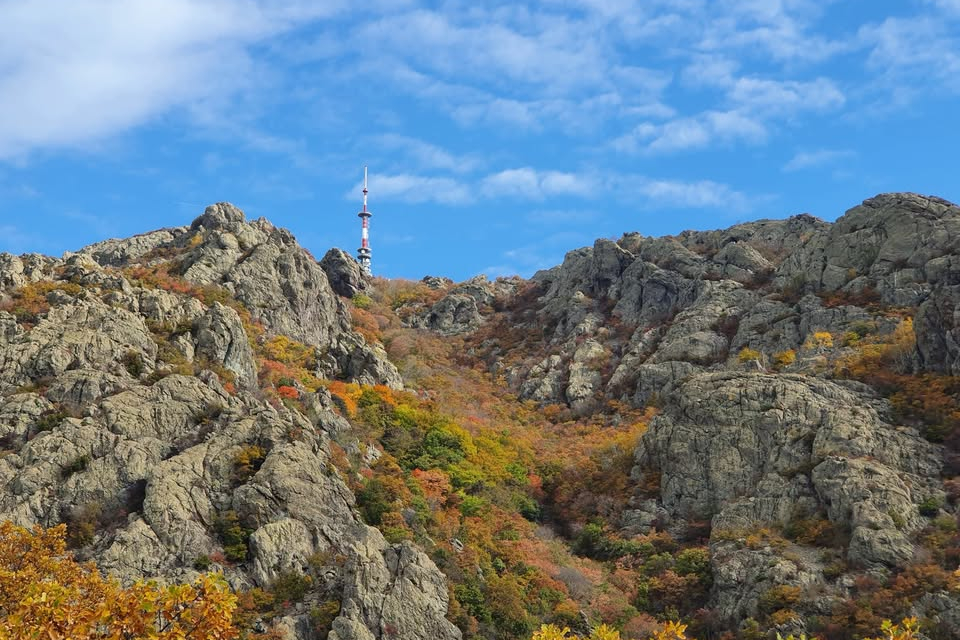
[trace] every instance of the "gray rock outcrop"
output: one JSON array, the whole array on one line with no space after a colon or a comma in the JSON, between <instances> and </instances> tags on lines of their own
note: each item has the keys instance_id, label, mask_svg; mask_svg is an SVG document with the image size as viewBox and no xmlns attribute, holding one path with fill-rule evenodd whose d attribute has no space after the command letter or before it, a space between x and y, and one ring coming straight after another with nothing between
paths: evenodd
<instances>
[{"instance_id":1,"label":"gray rock outcrop","mask_svg":"<svg viewBox=\"0 0 960 640\"><path fill-rule=\"evenodd\" d=\"M257 377L253 351L250 345L249 340L236 311L215 301L213 306L197 321L194 330L196 345L194 352L196 356L207 358L213 362L222 363L225 368L235 374L238 382L247 387L255 386Z\"/></svg>"},{"instance_id":2,"label":"gray rock outcrop","mask_svg":"<svg viewBox=\"0 0 960 640\"><path fill-rule=\"evenodd\" d=\"M149 259L152 263L174 260L174 270L186 280L197 285L223 287L272 332L289 336L304 343L320 346L328 356L323 374L332 377L348 377L358 381L382 383L395 387L403 386L399 374L377 345L369 345L352 328L348 309L337 293L346 293L359 282L351 273L351 259L334 251L327 254L326 268L301 247L290 232L276 227L264 219L248 221L242 211L228 203L218 203L208 207L189 227L163 230L123 240L111 240L84 248L79 253L104 265L122 267ZM250 372L236 359L244 357L239 353L231 358L231 367L241 380L250 380ZM205 326L203 341L206 346L213 337ZM342 291L334 292L328 270Z\"/></svg>"},{"instance_id":3,"label":"gray rock outcrop","mask_svg":"<svg viewBox=\"0 0 960 640\"><path fill-rule=\"evenodd\" d=\"M499 278L493 282L481 275L454 286L448 281L428 277L424 279L425 284L435 289L446 288L445 295L429 307L419 309L410 315L406 321L409 326L425 329L443 336L457 335L473 332L483 324L497 296L508 296L514 293L519 283L518 279Z\"/></svg>"},{"instance_id":4,"label":"gray rock outcrop","mask_svg":"<svg viewBox=\"0 0 960 640\"><path fill-rule=\"evenodd\" d=\"M566 391L572 379L579 387L586 373L574 357L584 338L610 346L611 358L590 377L604 396L641 403L650 397L650 373L667 384L666 371L732 368L741 350L748 348L764 355L757 364L769 367L778 353L800 352L809 336L818 331L843 336L852 330L889 333L891 321L872 313L876 305L916 308L917 347L912 367L944 373L960 372L960 276L957 272L957 233L960 229L960 208L943 200L911 194L882 194L852 209L831 225L806 214L783 220L762 220L711 232L685 232L675 237L651 238L629 233L616 242L605 240L567 254L561 266L536 273L530 284L537 290L534 302L516 297L506 304L503 332L512 327L540 332L535 355L510 365L507 377L523 397L543 402L579 402L580 390ZM448 314L435 322L441 332L452 324L458 301L451 299L441 307ZM815 354L801 354L800 366L810 364ZM462 323L465 333L476 328L470 322ZM496 356L496 347L483 347Z\"/></svg>"},{"instance_id":5,"label":"gray rock outcrop","mask_svg":"<svg viewBox=\"0 0 960 640\"><path fill-rule=\"evenodd\" d=\"M714 528L745 528L771 522L785 525L795 516L824 509L829 520L852 529L848 558L853 564L899 566L911 560L914 551L908 535L925 524L917 505L937 489L942 452L914 432L886 425L874 409L853 392L835 384L802 376L728 372L694 375L665 398L665 412L655 419L636 450L639 468L660 470L663 506L676 518L713 519Z\"/></svg>"},{"instance_id":6,"label":"gray rock outcrop","mask_svg":"<svg viewBox=\"0 0 960 640\"><path fill-rule=\"evenodd\" d=\"M356 294L366 290L367 284L359 265L353 258L341 249L333 248L328 251L320 262L320 266L326 274L333 291L339 295L348 298L353 298Z\"/></svg>"},{"instance_id":7,"label":"gray rock outcrop","mask_svg":"<svg viewBox=\"0 0 960 640\"><path fill-rule=\"evenodd\" d=\"M237 299L271 332L283 332L315 346L316 373L366 383L402 386L401 378L379 345L369 345L351 329L347 309L330 287L326 273L288 234L264 221L249 222L232 205L213 205L190 226L101 243L60 260L0 255L0 287L5 295L37 281L50 281L29 322L0 310L0 518L25 526L68 523L72 543L103 569L127 581L142 578L189 580L197 574L193 564L225 551L217 524L229 515L246 533L245 558L216 566L234 587L268 586L286 572L304 573L313 557L324 552L343 561L328 569L323 597L341 602L334 628L341 637L393 637L459 639L460 631L445 619L449 599L445 578L426 555L408 544L394 545L358 518L352 493L332 463L329 436L349 428L325 390L304 394L305 414L273 406L258 396L257 362ZM156 288L133 267L145 264L179 275L223 301L221 287L231 293L230 305L213 302L208 306L179 287ZM301 609L278 621L278 628L292 640L313 637L307 612ZM264 454L251 474L237 472L237 455L253 447ZM236 389L224 384L222 378L236 379Z\"/></svg>"},{"instance_id":8,"label":"gray rock outcrop","mask_svg":"<svg viewBox=\"0 0 960 640\"><path fill-rule=\"evenodd\" d=\"M832 225L823 227L809 237L802 250L792 252L778 270L778 280L801 279L815 290L842 290L856 292L867 286L875 288L885 303L902 306L917 306L930 292L932 287L942 284L957 284L952 258L960 248L960 208L942 199L907 193L894 193L876 196L849 210Z\"/></svg>"}]
</instances>

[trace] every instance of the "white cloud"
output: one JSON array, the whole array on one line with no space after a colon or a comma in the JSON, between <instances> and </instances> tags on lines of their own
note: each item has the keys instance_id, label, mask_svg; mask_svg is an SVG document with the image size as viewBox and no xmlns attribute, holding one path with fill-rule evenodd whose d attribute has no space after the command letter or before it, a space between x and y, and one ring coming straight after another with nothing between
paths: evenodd
<instances>
[{"instance_id":1,"label":"white cloud","mask_svg":"<svg viewBox=\"0 0 960 640\"><path fill-rule=\"evenodd\" d=\"M468 205L489 200L542 201L554 198L567 199L571 197L595 201L608 196L633 205L639 200L670 208L716 208L744 210L752 204L751 198L727 185L709 180L690 181L652 178L644 175L610 172L602 174L591 171L577 173L523 167L491 173L474 181L444 177L403 174L387 175L371 172L368 186L378 202L397 201L416 204L432 202L449 205ZM527 214L526 219L533 223L558 224L589 221L599 216L594 209L539 209ZM361 187L359 183L344 196L353 201Z\"/></svg>"},{"instance_id":2,"label":"white cloud","mask_svg":"<svg viewBox=\"0 0 960 640\"><path fill-rule=\"evenodd\" d=\"M525 102L513 99L483 96L481 100L460 105L453 108L452 114L455 119L466 124L481 124L487 126L495 126L505 124L525 130L539 130L541 126L541 119L536 112L536 102Z\"/></svg>"},{"instance_id":3,"label":"white cloud","mask_svg":"<svg viewBox=\"0 0 960 640\"><path fill-rule=\"evenodd\" d=\"M681 77L685 83L698 87L722 88L731 86L734 82L735 75L740 67L740 62L721 54L703 55L695 55L693 60L683 69Z\"/></svg>"},{"instance_id":4,"label":"white cloud","mask_svg":"<svg viewBox=\"0 0 960 640\"><path fill-rule=\"evenodd\" d=\"M763 123L745 113L734 111L710 111L695 117L681 118L661 124L642 123L626 134L615 139L612 143L613 148L622 152L633 153L641 151L651 153L664 153L705 147L715 142L730 143L741 141L756 143L764 141L767 136L767 130Z\"/></svg>"},{"instance_id":5,"label":"white cloud","mask_svg":"<svg viewBox=\"0 0 960 640\"><path fill-rule=\"evenodd\" d=\"M269 95L327 105L318 116L339 124L347 108L318 89L274 78L288 71L274 66L264 50L290 64L316 63L318 79L347 86L359 77L377 77L468 128L511 127L527 132L559 131L574 138L592 135L614 122L626 127L638 118L676 118L654 146L666 149L698 148L725 137L709 123L710 114L753 108L781 112L803 108L832 108L843 104L843 96L828 78L813 81L736 78L745 52L770 49L778 62L823 55L834 48L809 34L820 13L819 4L806 0L732 2L607 0L550 0L537 5L449 3L434 11L416 7L412 0L373 0L372 11L341 0L322 1L218 0L80 0L69 4L43 0L5 7L0 38L0 159L39 149L89 145L183 108L195 125L219 131L219 139L242 138L248 149L303 156L303 141L265 129L257 100ZM680 72L686 85L728 89L727 103L708 104L703 114L678 118L664 97ZM449 169L441 148L407 147L419 170ZM767 122L759 121L738 136L755 140L766 136ZM298 39L296 29L314 21L317 33ZM634 46L652 46L657 54L638 58ZM238 94L251 97L237 104Z\"/></svg>"},{"instance_id":6,"label":"white cloud","mask_svg":"<svg viewBox=\"0 0 960 640\"><path fill-rule=\"evenodd\" d=\"M459 124L471 127L488 127L500 131L507 127L509 132L541 133L547 130L571 137L587 137L594 134L608 123L635 117L662 118L672 117L675 113L672 108L657 100L634 96L626 96L616 91L612 91L578 99L544 99L524 100L494 97L488 94L479 94L464 103L450 107L450 113Z\"/></svg>"},{"instance_id":7,"label":"white cloud","mask_svg":"<svg viewBox=\"0 0 960 640\"><path fill-rule=\"evenodd\" d=\"M309 3L304 1L154 0L88 0L73 2L40 0L28 3L4 3L0 23L0 127L0 159L21 156L34 150L79 146L121 133L179 107L200 106L204 101L221 100L248 85L257 66L247 47L290 28L301 21L328 16L341 9L342 2Z\"/></svg>"},{"instance_id":8,"label":"white cloud","mask_svg":"<svg viewBox=\"0 0 960 640\"><path fill-rule=\"evenodd\" d=\"M445 78L460 78L464 75L497 86L519 83L548 89L551 93L560 94L582 86L607 86L608 61L600 44L591 37L592 33L582 31L582 25L567 20L525 15L529 20L522 30L509 25L509 15L487 12L478 7L461 13L419 10L386 17L361 26L357 36L364 44L382 55L397 56L414 61L419 66Z\"/></svg>"},{"instance_id":9,"label":"white cloud","mask_svg":"<svg viewBox=\"0 0 960 640\"><path fill-rule=\"evenodd\" d=\"M482 190L485 195L496 197L508 197L526 199L542 199L543 195L540 188L540 178L538 172L530 168L504 170L486 177L482 183Z\"/></svg>"},{"instance_id":10,"label":"white cloud","mask_svg":"<svg viewBox=\"0 0 960 640\"><path fill-rule=\"evenodd\" d=\"M570 173L553 171L549 171L541 174L540 189L546 196L557 195L572 195L586 197L596 194L597 186L592 177Z\"/></svg>"},{"instance_id":11,"label":"white cloud","mask_svg":"<svg viewBox=\"0 0 960 640\"><path fill-rule=\"evenodd\" d=\"M854 157L856 154L851 150L841 150L822 149L818 150L797 152L783 167L783 171L790 172L827 165L835 164L840 161Z\"/></svg>"},{"instance_id":12,"label":"white cloud","mask_svg":"<svg viewBox=\"0 0 960 640\"><path fill-rule=\"evenodd\" d=\"M716 136L722 140L744 140L750 142L763 142L767 136L767 130L764 124L748 112L732 110L705 113L705 119Z\"/></svg>"},{"instance_id":13,"label":"white cloud","mask_svg":"<svg viewBox=\"0 0 960 640\"><path fill-rule=\"evenodd\" d=\"M677 118L658 124L645 121L612 141L612 147L618 151L632 153L640 152L663 153L705 148L715 144L729 144L741 141L754 144L763 143L768 139L771 124L782 118L788 118L804 111L823 111L843 107L846 98L831 80L824 78L807 81L773 80L755 77L734 77L735 66L727 60L701 56L685 71L684 80L699 86L725 89L726 100L734 107L726 110L708 110L696 115Z\"/></svg>"},{"instance_id":14,"label":"white cloud","mask_svg":"<svg viewBox=\"0 0 960 640\"><path fill-rule=\"evenodd\" d=\"M548 6L500 5L448 5L437 11L417 10L390 15L359 26L350 38L365 45L359 54L367 72L390 82L393 87L451 116L464 127L477 128L506 125L527 132L559 129L575 135L594 130L607 120L616 119L635 109L670 111L661 98L673 75L669 69L635 65L607 36L607 25Z\"/></svg>"},{"instance_id":15,"label":"white cloud","mask_svg":"<svg viewBox=\"0 0 960 640\"><path fill-rule=\"evenodd\" d=\"M746 77L736 80L729 93L730 100L754 112L777 114L785 113L790 114L806 110L824 110L842 106L845 101L844 95L830 79L822 78L807 82L773 80Z\"/></svg>"},{"instance_id":16,"label":"white cloud","mask_svg":"<svg viewBox=\"0 0 960 640\"><path fill-rule=\"evenodd\" d=\"M893 91L916 92L926 90L940 91L946 88L956 92L960 89L960 40L951 25L945 24L943 20L930 16L919 16L912 18L889 18L878 24L866 25L859 30L858 37L861 43L871 49L865 63L867 68L877 73Z\"/></svg>"},{"instance_id":17,"label":"white cloud","mask_svg":"<svg viewBox=\"0 0 960 640\"><path fill-rule=\"evenodd\" d=\"M927 2L936 6L943 11L949 14L954 14L960 16L960 0L926 0Z\"/></svg>"},{"instance_id":18,"label":"white cloud","mask_svg":"<svg viewBox=\"0 0 960 640\"><path fill-rule=\"evenodd\" d=\"M430 11L412 0L372 0L372 10L341 0L127 0L80 0L69 2L3 3L0 36L0 161L21 158L35 150L83 148L172 114L184 114L182 134L193 137L201 129L225 144L199 165L214 173L240 164L232 154L235 149L290 155L299 170L310 165L307 151L313 131L298 126L326 117L328 129L350 129L354 140L373 140L385 153L387 172L375 177L379 197L460 205L495 198L541 201L555 197L592 199L613 180L599 170L571 172L534 169L525 150L484 157L435 144L441 134L427 133L432 141L383 131L404 131L412 123L405 112L365 114L373 133L357 133L349 90L360 82L411 96L422 108L411 118L436 118L504 140L505 147L545 135L579 139L583 147L653 155L771 141L785 124L803 126L802 117L861 107L865 95L877 100L934 87L960 89L960 48L952 19L960 6L959 0L923 0L919 16L889 19L861 28L854 39L824 34L819 25L831 0L544 0L539 3L442 3ZM679 201L698 206L738 192L712 182L683 183L643 179L648 201L674 189ZM842 52L856 54L865 65L864 78L839 77L839 72L819 65ZM800 153L783 167L786 172L838 160L826 150ZM269 127L271 114L309 104L317 114ZM495 162L514 168L498 172L488 168ZM317 27L305 35L300 28L308 22ZM277 56L296 70L275 65Z\"/></svg>"},{"instance_id":19,"label":"white cloud","mask_svg":"<svg viewBox=\"0 0 960 640\"><path fill-rule=\"evenodd\" d=\"M702 38L698 48L707 51L738 51L744 56L771 59L778 62L808 64L822 62L849 49L851 45L843 39L832 39L814 32L816 23L826 8L836 0L722 0L709 3L709 9L701 14Z\"/></svg>"},{"instance_id":20,"label":"white cloud","mask_svg":"<svg viewBox=\"0 0 960 640\"><path fill-rule=\"evenodd\" d=\"M708 180L694 181L687 181L641 178L623 185L626 193L633 192L657 206L667 206L671 208L713 208L743 211L750 208L751 200L743 193L735 190L727 185Z\"/></svg>"},{"instance_id":21,"label":"white cloud","mask_svg":"<svg viewBox=\"0 0 960 640\"><path fill-rule=\"evenodd\" d=\"M540 200L555 196L569 196L588 197L596 193L598 188L596 180L590 176L556 171L541 171L528 167L510 169L489 175L482 180L480 188L484 195L494 198L502 197L525 200Z\"/></svg>"},{"instance_id":22,"label":"white cloud","mask_svg":"<svg viewBox=\"0 0 960 640\"><path fill-rule=\"evenodd\" d=\"M469 186L455 179L444 177L434 177L405 174L388 175L371 173L369 177L369 188L372 194L376 194L377 201L388 201L393 200L415 204L431 202L448 205L463 205L472 203L474 199ZM355 199L362 186L358 183L345 197Z\"/></svg>"}]
</instances>

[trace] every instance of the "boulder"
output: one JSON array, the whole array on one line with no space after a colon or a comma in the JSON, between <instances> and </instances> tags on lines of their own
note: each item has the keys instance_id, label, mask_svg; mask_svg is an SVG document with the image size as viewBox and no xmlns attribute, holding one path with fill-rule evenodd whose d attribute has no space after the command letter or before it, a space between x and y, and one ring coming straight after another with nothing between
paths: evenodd
<instances>
[{"instance_id":1,"label":"boulder","mask_svg":"<svg viewBox=\"0 0 960 640\"><path fill-rule=\"evenodd\" d=\"M353 298L356 294L366 290L367 286L366 280L357 261L341 249L333 248L328 251L320 262L320 266L326 274L331 287L336 294L348 298Z\"/></svg>"},{"instance_id":2,"label":"boulder","mask_svg":"<svg viewBox=\"0 0 960 640\"><path fill-rule=\"evenodd\" d=\"M772 522L784 524L802 508L809 512L822 507L832 521L855 533L847 556L855 564L901 566L913 555L908 534L924 525L916 506L936 488L942 457L940 448L923 440L917 433L885 424L871 404L865 404L854 392L833 383L803 376L723 372L696 374L676 387L662 400L665 408L641 438L636 452L639 471L655 469L661 473L661 494L664 507L675 517L693 519L713 518L714 527L746 527Z\"/></svg>"},{"instance_id":3,"label":"boulder","mask_svg":"<svg viewBox=\"0 0 960 640\"><path fill-rule=\"evenodd\" d=\"M212 307L197 321L194 327L195 345L194 354L222 366L235 374L238 383L247 387L255 387L257 383L257 368L248 336L236 311L215 301Z\"/></svg>"},{"instance_id":4,"label":"boulder","mask_svg":"<svg viewBox=\"0 0 960 640\"><path fill-rule=\"evenodd\" d=\"M426 329L445 336L469 333L477 329L484 321L484 313L494 301L497 294L503 289L512 290L511 284L504 280L499 280L495 283L490 283L485 276L478 276L455 286L450 287L445 295L431 306L411 315L406 321L408 326ZM432 281L434 288L448 288L449 284Z\"/></svg>"}]
</instances>

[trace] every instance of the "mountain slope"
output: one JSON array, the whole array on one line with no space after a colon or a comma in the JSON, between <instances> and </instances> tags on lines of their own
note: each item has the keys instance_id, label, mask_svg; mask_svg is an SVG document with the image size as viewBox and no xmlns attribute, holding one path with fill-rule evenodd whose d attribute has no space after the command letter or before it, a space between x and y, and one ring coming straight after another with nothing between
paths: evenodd
<instances>
[{"instance_id":1,"label":"mountain slope","mask_svg":"<svg viewBox=\"0 0 960 640\"><path fill-rule=\"evenodd\" d=\"M831 224L804 215L780 221L761 221L712 232L686 232L677 237L645 238L635 233L568 253L562 265L539 273L515 295L502 298L466 328L473 357L523 398L546 405L558 423L610 412L611 402L661 408L638 443L630 507L603 520L610 535L631 536L665 530L681 541L709 529L713 586L703 605L725 627L742 627L744 620L781 621L784 631L835 629L830 638L870 628L832 620L852 600L864 600L922 565L933 575L957 568L956 499L960 438L955 354L960 208L942 200L910 194L885 194L865 201ZM919 590L886 615L929 615L941 638L957 634L956 618L936 609L957 607ZM795 589L804 595L785 606L764 605L764 597L779 589ZM863 575L879 581L870 589L851 588ZM427 318L448 304L444 298L420 315ZM822 530L813 538L803 527Z\"/></svg>"},{"instance_id":2,"label":"mountain slope","mask_svg":"<svg viewBox=\"0 0 960 640\"><path fill-rule=\"evenodd\" d=\"M106 570L128 579L152 576L186 580L199 569L217 565L236 589L267 586L308 571L320 584L311 597L338 605L329 638L377 638L396 633L409 638L456 638L461 633L444 619L448 598L443 577L428 558L409 544L392 545L355 515L353 495L332 467L328 431L341 427L328 392L320 386L284 379L302 392L303 413L291 410L263 391L262 354L297 345L270 337L280 332L322 346L301 348L314 374L399 387L399 376L380 351L351 330L349 312L331 289L323 269L287 233L261 221L248 223L236 208L223 204L211 207L188 228L159 231L123 241L106 241L60 260L4 256L2 281L7 284L0 343L0 442L0 517L24 526L67 523L71 542ZM311 627L302 606L280 623L291 629Z\"/></svg>"},{"instance_id":3,"label":"mountain slope","mask_svg":"<svg viewBox=\"0 0 960 640\"><path fill-rule=\"evenodd\" d=\"M182 581L207 568L222 570L243 597L239 624L245 637L338 638L525 638L543 621L583 630L599 622L616 625L627 638L644 638L664 620L684 619L698 638L763 637L769 632L813 632L837 640L877 634L881 619L918 615L930 639L960 636L958 501L960 497L960 339L955 318L960 300L960 207L916 194L885 194L866 201L831 224L806 215L657 239L631 234L570 252L561 265L524 279L407 282L363 278L350 256L333 249L318 263L288 233L224 203L211 206L190 225L92 245L62 259L0 254L0 517L25 525L66 523L76 552L126 579L152 575Z\"/></svg>"}]
</instances>

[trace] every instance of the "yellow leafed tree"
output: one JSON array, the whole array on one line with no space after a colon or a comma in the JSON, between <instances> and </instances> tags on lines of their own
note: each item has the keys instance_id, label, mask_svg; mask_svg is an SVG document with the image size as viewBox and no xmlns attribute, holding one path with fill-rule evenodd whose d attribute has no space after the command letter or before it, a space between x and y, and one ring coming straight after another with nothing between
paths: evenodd
<instances>
[{"instance_id":1,"label":"yellow leafed tree","mask_svg":"<svg viewBox=\"0 0 960 640\"><path fill-rule=\"evenodd\" d=\"M560 628L553 625L543 625L539 631L534 633L531 640L622 640L619 632L605 625L595 628L588 637L581 638L570 634L569 628ZM867 640L920 640L919 624L916 618L907 618L897 625L885 619L881 628L882 636ZM663 628L647 638L647 640L693 640L686 636L686 625L674 622L666 622ZM805 634L798 637L791 635L784 637L777 633L778 640L808 640ZM816 636L808 639L817 640ZM960 576L960 568L956 573Z\"/></svg>"},{"instance_id":2,"label":"yellow leafed tree","mask_svg":"<svg viewBox=\"0 0 960 640\"><path fill-rule=\"evenodd\" d=\"M65 529L63 525L47 530L38 527L30 530L7 523L0 524L0 640L25 640L29 639L60 640L98 639L109 640L229 640L238 636L231 620L237 601L221 576L205 575L192 584L161 586L151 582L139 582L128 588L122 587L116 579L102 576L93 564L78 564L65 549Z\"/></svg>"},{"instance_id":3,"label":"yellow leafed tree","mask_svg":"<svg viewBox=\"0 0 960 640\"><path fill-rule=\"evenodd\" d=\"M916 618L908 618L903 620L900 624L894 624L887 620L884 621L881 629L883 635L872 640L919 640L919 624Z\"/></svg>"},{"instance_id":4,"label":"yellow leafed tree","mask_svg":"<svg viewBox=\"0 0 960 640\"><path fill-rule=\"evenodd\" d=\"M540 630L533 635L531 640L622 640L619 632L605 625L601 625L593 629L590 635L581 639L577 636L571 636L568 628L560 628L553 625L543 625ZM663 629L654 633L648 640L688 640L686 634L686 625L673 622L666 622Z\"/></svg>"}]
</instances>

